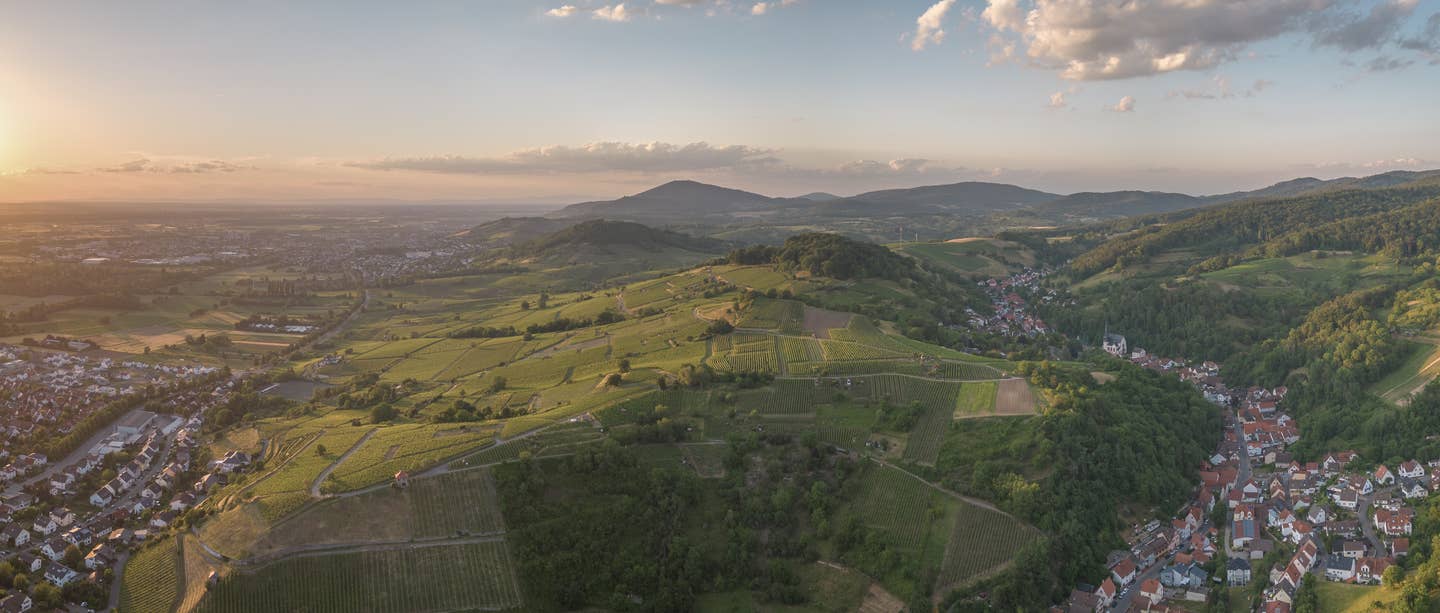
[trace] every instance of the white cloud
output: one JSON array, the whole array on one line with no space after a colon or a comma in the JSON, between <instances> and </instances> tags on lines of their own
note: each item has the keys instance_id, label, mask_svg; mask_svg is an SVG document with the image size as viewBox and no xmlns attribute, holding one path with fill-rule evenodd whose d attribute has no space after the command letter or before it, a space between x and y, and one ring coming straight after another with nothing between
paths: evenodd
<instances>
[{"instance_id":1,"label":"white cloud","mask_svg":"<svg viewBox=\"0 0 1440 613\"><path fill-rule=\"evenodd\" d=\"M911 44L913 51L920 51L930 44L940 44L947 34L943 28L943 20L955 3L955 0L939 0L922 14L916 21L916 29Z\"/></svg>"},{"instance_id":2,"label":"white cloud","mask_svg":"<svg viewBox=\"0 0 1440 613\"><path fill-rule=\"evenodd\" d=\"M1051 108L1057 109L1066 107L1068 103L1066 99L1066 93L1062 91L1051 94L1048 106Z\"/></svg>"},{"instance_id":3,"label":"white cloud","mask_svg":"<svg viewBox=\"0 0 1440 613\"><path fill-rule=\"evenodd\" d=\"M568 4L546 11L547 16L559 18L566 18L575 15L579 10L576 6Z\"/></svg>"},{"instance_id":4,"label":"white cloud","mask_svg":"<svg viewBox=\"0 0 1440 613\"><path fill-rule=\"evenodd\" d=\"M1172 90L1167 94L1167 98L1208 99L1226 99L1238 97L1254 97L1264 90L1274 85L1274 81L1261 79L1254 82L1251 86L1238 90L1233 89L1228 78L1217 75L1211 79L1211 85L1207 87Z\"/></svg>"},{"instance_id":5,"label":"white cloud","mask_svg":"<svg viewBox=\"0 0 1440 613\"><path fill-rule=\"evenodd\" d=\"M1135 101L1132 96L1127 95L1121 98L1116 105L1110 107L1110 110L1116 112L1134 112Z\"/></svg>"},{"instance_id":6,"label":"white cloud","mask_svg":"<svg viewBox=\"0 0 1440 613\"><path fill-rule=\"evenodd\" d=\"M372 170L424 172L442 174L504 175L571 174L621 172L645 173L688 172L747 169L779 163L772 150L739 145L715 146L702 142L688 144L599 142L578 146L552 146L518 151L499 157L436 156L387 158L379 160L345 162L345 166Z\"/></svg>"},{"instance_id":7,"label":"white cloud","mask_svg":"<svg viewBox=\"0 0 1440 613\"><path fill-rule=\"evenodd\" d=\"M850 176L912 176L940 170L932 165L932 160L916 158L904 158L883 162L872 160L859 160L841 165L835 172L839 174Z\"/></svg>"},{"instance_id":8,"label":"white cloud","mask_svg":"<svg viewBox=\"0 0 1440 613\"><path fill-rule=\"evenodd\" d=\"M624 2L611 6L602 6L592 11L592 19L614 22L628 22L635 16L636 12L627 8Z\"/></svg>"},{"instance_id":9,"label":"white cloud","mask_svg":"<svg viewBox=\"0 0 1440 613\"><path fill-rule=\"evenodd\" d=\"M1250 44L1290 35L1309 38L1314 45L1332 46L1347 51L1378 48L1415 41L1398 39L1398 29L1413 11L1418 0L1381 0L1365 12L1347 9L1359 0L989 0L980 15L982 26L998 36L988 44L1001 60L1018 45L1032 66L1057 72L1061 77L1074 80L1122 79L1185 70L1206 70L1241 57Z\"/></svg>"},{"instance_id":10,"label":"white cloud","mask_svg":"<svg viewBox=\"0 0 1440 613\"><path fill-rule=\"evenodd\" d=\"M751 14L757 16L764 15L767 13L770 6L768 2L756 2L751 8Z\"/></svg>"}]
</instances>

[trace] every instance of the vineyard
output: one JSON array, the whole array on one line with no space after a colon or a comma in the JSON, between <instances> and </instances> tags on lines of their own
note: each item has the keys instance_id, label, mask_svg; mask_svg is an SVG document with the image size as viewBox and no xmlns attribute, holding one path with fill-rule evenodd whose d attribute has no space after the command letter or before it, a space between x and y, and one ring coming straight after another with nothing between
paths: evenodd
<instances>
[{"instance_id":1,"label":"vineyard","mask_svg":"<svg viewBox=\"0 0 1440 613\"><path fill-rule=\"evenodd\" d=\"M714 368L736 372L778 372L778 363L776 351L776 343L770 334L735 333L721 336L726 341L715 343L710 361ZM722 345L727 346L729 350L722 352Z\"/></svg>"},{"instance_id":2,"label":"vineyard","mask_svg":"<svg viewBox=\"0 0 1440 613\"><path fill-rule=\"evenodd\" d=\"M348 427L322 432L318 437L312 436L314 442L291 451L288 461L256 483L247 493L259 497L265 497L281 493L307 491L317 476L364 436L368 429ZM322 445L325 450L324 454L317 453ZM287 448L291 441L287 439ZM293 441L299 443L301 439Z\"/></svg>"},{"instance_id":3,"label":"vineyard","mask_svg":"<svg viewBox=\"0 0 1440 613\"><path fill-rule=\"evenodd\" d=\"M871 399L886 402L894 406L909 405L917 401L927 409L942 409L953 412L962 384L956 382L940 381L887 374L865 378L870 388Z\"/></svg>"},{"instance_id":4,"label":"vineyard","mask_svg":"<svg viewBox=\"0 0 1440 613\"><path fill-rule=\"evenodd\" d=\"M737 407L740 412L754 410L763 415L794 415L813 414L816 410L815 406L823 401L824 391L809 380L777 380L771 388L744 391L738 394Z\"/></svg>"},{"instance_id":5,"label":"vineyard","mask_svg":"<svg viewBox=\"0 0 1440 613\"><path fill-rule=\"evenodd\" d=\"M934 466L944 443L944 439L953 421L953 407L926 408L910 433L904 451L904 458L928 466Z\"/></svg>"},{"instance_id":6,"label":"vineyard","mask_svg":"<svg viewBox=\"0 0 1440 613\"><path fill-rule=\"evenodd\" d=\"M493 440L490 434L464 432L439 437L435 426L416 424L385 427L381 429L335 469L321 489L328 492L348 491L385 482L400 470L414 471L434 465L444 459L487 444Z\"/></svg>"},{"instance_id":7,"label":"vineyard","mask_svg":"<svg viewBox=\"0 0 1440 613\"><path fill-rule=\"evenodd\" d=\"M435 477L414 480L409 490L414 511L414 533L417 538L446 536L461 533L478 534L500 532L505 527L498 506L498 498L493 477L488 469L482 469L451 473Z\"/></svg>"},{"instance_id":8,"label":"vineyard","mask_svg":"<svg viewBox=\"0 0 1440 613\"><path fill-rule=\"evenodd\" d=\"M505 542L481 542L461 545L413 546L397 549L289 559L260 569L254 573L233 573L214 586L196 610L205 613L240 613L254 611L310 611L318 613L439 611L518 608L522 601Z\"/></svg>"},{"instance_id":9,"label":"vineyard","mask_svg":"<svg viewBox=\"0 0 1440 613\"><path fill-rule=\"evenodd\" d=\"M134 555L125 566L121 591L119 610L123 613L170 613L180 593L179 563L177 541L173 538L167 538L159 542L144 548Z\"/></svg>"},{"instance_id":10,"label":"vineyard","mask_svg":"<svg viewBox=\"0 0 1440 613\"><path fill-rule=\"evenodd\" d=\"M871 464L859 475L856 497L857 512L867 526L881 534L889 546L909 556L923 557L932 521L931 508L939 503L938 494L935 490L898 469L887 466Z\"/></svg>"},{"instance_id":11,"label":"vineyard","mask_svg":"<svg viewBox=\"0 0 1440 613\"><path fill-rule=\"evenodd\" d=\"M787 300L757 299L743 311L739 326L747 328L757 328L775 330L788 334L799 334L803 330L804 312L804 307L803 303Z\"/></svg>"},{"instance_id":12,"label":"vineyard","mask_svg":"<svg viewBox=\"0 0 1440 613\"><path fill-rule=\"evenodd\" d=\"M1013 518L995 511L968 504L962 504L951 533L936 585L942 590L951 588L1009 561L1014 557L1023 546L1036 537L1036 533Z\"/></svg>"}]
</instances>

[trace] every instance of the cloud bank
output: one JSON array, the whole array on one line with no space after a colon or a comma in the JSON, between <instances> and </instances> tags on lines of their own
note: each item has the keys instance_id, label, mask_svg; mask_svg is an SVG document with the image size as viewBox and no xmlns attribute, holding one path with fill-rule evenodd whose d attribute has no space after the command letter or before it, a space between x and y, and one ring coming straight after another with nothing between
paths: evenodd
<instances>
[{"instance_id":1,"label":"cloud bank","mask_svg":"<svg viewBox=\"0 0 1440 613\"><path fill-rule=\"evenodd\" d=\"M1334 48L1347 53L1397 48L1424 52L1440 44L1440 17L1433 17L1427 31L1407 38L1400 31L1415 9L1419 0L1084 0L988 0L977 21L991 34L990 46L999 60L1023 58L1029 65L1056 72L1062 78L1079 81L1133 78L1185 70L1206 70L1240 58L1250 45L1286 36L1296 36L1316 47ZM913 44L917 49L944 40L940 23L918 29ZM920 17L922 23L940 7L938 3ZM920 38L922 31L939 32L939 38Z\"/></svg>"}]
</instances>

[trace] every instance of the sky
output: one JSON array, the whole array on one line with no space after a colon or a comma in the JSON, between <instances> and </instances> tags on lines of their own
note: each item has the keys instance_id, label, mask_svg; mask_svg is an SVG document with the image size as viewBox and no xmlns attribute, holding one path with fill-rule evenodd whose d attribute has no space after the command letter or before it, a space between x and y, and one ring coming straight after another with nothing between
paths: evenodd
<instances>
[{"instance_id":1,"label":"sky","mask_svg":"<svg viewBox=\"0 0 1440 613\"><path fill-rule=\"evenodd\" d=\"M247 2L2 2L0 6L0 202L67 200L283 202L392 200L421 202L558 203L617 197L681 177L786 197L820 190L845 195L876 189L981 179L1059 192L1143 189L1205 194L1257 188L1289 178L1352 176L1440 167L1440 0L637 0L261 1Z\"/></svg>"}]
</instances>

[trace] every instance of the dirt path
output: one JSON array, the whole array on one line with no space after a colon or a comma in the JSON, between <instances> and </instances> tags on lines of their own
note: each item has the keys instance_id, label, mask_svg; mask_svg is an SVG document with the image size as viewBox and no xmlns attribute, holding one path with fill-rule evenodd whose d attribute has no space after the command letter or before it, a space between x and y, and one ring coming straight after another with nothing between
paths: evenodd
<instances>
[{"instance_id":1,"label":"dirt path","mask_svg":"<svg viewBox=\"0 0 1440 613\"><path fill-rule=\"evenodd\" d=\"M339 458L324 469L311 484L310 491L311 498L324 498L319 489L324 481L332 474L334 470L374 436L378 431L378 429L373 429L369 431L358 441L342 454Z\"/></svg>"},{"instance_id":2,"label":"dirt path","mask_svg":"<svg viewBox=\"0 0 1440 613\"><path fill-rule=\"evenodd\" d=\"M1000 509L991 503L983 500L963 495L944 488L900 467L875 457L868 458L880 465L895 469L916 480L928 486L957 500L1001 514L1025 526L1029 526L1029 524Z\"/></svg>"}]
</instances>

